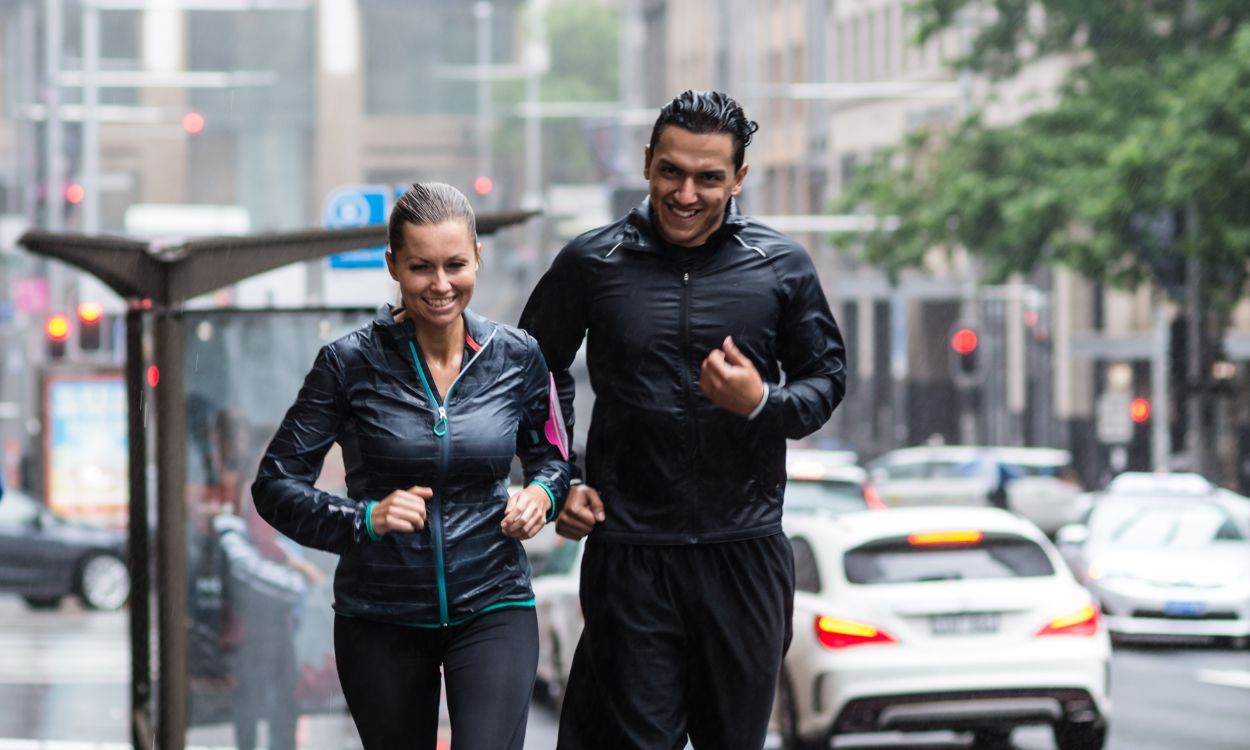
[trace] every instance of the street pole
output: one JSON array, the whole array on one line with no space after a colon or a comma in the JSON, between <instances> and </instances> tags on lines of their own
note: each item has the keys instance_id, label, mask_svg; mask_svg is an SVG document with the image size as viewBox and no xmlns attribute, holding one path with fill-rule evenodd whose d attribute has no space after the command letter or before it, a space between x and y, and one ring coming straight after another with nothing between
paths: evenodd
<instances>
[{"instance_id":1,"label":"street pole","mask_svg":"<svg viewBox=\"0 0 1250 750\"><path fill-rule=\"evenodd\" d=\"M1187 372L1188 410L1187 441L1190 453L1191 470L1209 477L1206 464L1206 439L1203 422L1206 403L1205 390L1207 383L1203 366L1205 324L1203 320L1204 308L1202 299L1203 267L1201 259L1197 257L1199 237L1199 212L1195 201L1190 197L1185 206L1185 232L1189 247L1189 254L1186 261L1185 304L1187 315ZM1186 0L1185 18L1188 54L1197 54L1197 37L1199 18L1196 0Z\"/></svg>"},{"instance_id":2,"label":"street pole","mask_svg":"<svg viewBox=\"0 0 1250 750\"><path fill-rule=\"evenodd\" d=\"M1167 311L1161 303L1156 303L1153 313L1153 320L1150 367L1151 371L1151 418L1151 468L1156 471L1167 470L1171 451L1170 438L1170 412L1168 398L1168 386L1169 378L1168 365L1170 353L1170 325Z\"/></svg>"},{"instance_id":3,"label":"street pole","mask_svg":"<svg viewBox=\"0 0 1250 750\"><path fill-rule=\"evenodd\" d=\"M100 212L99 135L99 124L97 118L97 109L99 102L99 88L97 78L100 67L100 11L94 2L85 2L82 11L83 63L82 166L81 178L83 190L81 231L88 234L98 233Z\"/></svg>"},{"instance_id":4,"label":"street pole","mask_svg":"<svg viewBox=\"0 0 1250 750\"><path fill-rule=\"evenodd\" d=\"M491 88L492 79L488 73L492 54L492 38L491 21L493 14L493 4L485 0L480 0L472 7L476 19L477 63L479 75L477 81L477 177L485 177L494 178L491 172L492 157L491 124L493 116L491 101ZM494 190L482 198L487 206L493 205Z\"/></svg>"},{"instance_id":5,"label":"street pole","mask_svg":"<svg viewBox=\"0 0 1250 750\"><path fill-rule=\"evenodd\" d=\"M45 208L44 227L50 231L57 231L63 227L63 139L60 109L60 81L63 34L62 25L62 0L46 0L45 35L45 159L44 170ZM52 289L52 304L59 304L61 300L59 289Z\"/></svg>"}]
</instances>

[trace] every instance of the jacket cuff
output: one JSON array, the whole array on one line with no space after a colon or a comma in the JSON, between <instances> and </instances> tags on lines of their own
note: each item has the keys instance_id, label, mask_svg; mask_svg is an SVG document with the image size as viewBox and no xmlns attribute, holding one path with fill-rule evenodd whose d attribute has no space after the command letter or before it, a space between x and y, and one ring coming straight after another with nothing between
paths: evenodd
<instances>
[{"instance_id":1,"label":"jacket cuff","mask_svg":"<svg viewBox=\"0 0 1250 750\"><path fill-rule=\"evenodd\" d=\"M375 542L380 540L381 536L376 533L373 527L371 517L373 507L377 505L377 501L370 501L366 503L363 513L364 519L364 527L369 538Z\"/></svg>"},{"instance_id":2,"label":"jacket cuff","mask_svg":"<svg viewBox=\"0 0 1250 750\"><path fill-rule=\"evenodd\" d=\"M758 403L751 412L747 415L746 419L749 421L754 420L763 410L766 405L770 392L770 388L768 383L764 381L762 395Z\"/></svg>"},{"instance_id":3,"label":"jacket cuff","mask_svg":"<svg viewBox=\"0 0 1250 750\"><path fill-rule=\"evenodd\" d=\"M550 502L550 511L546 520L549 524L556 516L557 512L557 504L555 495L551 488L541 481L535 479L530 482L531 485L536 485L545 491L549 498Z\"/></svg>"}]
</instances>

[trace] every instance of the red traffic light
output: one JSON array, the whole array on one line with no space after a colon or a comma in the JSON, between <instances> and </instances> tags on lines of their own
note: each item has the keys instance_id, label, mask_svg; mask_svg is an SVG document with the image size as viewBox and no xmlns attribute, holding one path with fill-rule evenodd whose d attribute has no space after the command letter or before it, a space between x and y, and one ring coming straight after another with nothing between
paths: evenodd
<instances>
[{"instance_id":1,"label":"red traffic light","mask_svg":"<svg viewBox=\"0 0 1250 750\"><path fill-rule=\"evenodd\" d=\"M48 338L55 342L64 342L70 337L70 324L69 320L66 316L57 314L48 318L45 325L45 330Z\"/></svg>"},{"instance_id":2,"label":"red traffic light","mask_svg":"<svg viewBox=\"0 0 1250 750\"><path fill-rule=\"evenodd\" d=\"M155 388L159 384L160 376L159 368L155 365L150 365L146 370L146 380L149 387Z\"/></svg>"},{"instance_id":3,"label":"red traffic light","mask_svg":"<svg viewBox=\"0 0 1250 750\"><path fill-rule=\"evenodd\" d=\"M964 355L972 354L976 350L978 343L978 337L976 332L970 328L959 328L952 336L950 342L952 348L957 354Z\"/></svg>"},{"instance_id":4,"label":"red traffic light","mask_svg":"<svg viewBox=\"0 0 1250 750\"><path fill-rule=\"evenodd\" d=\"M487 176L479 176L474 180L473 187L476 193L481 196L485 196L492 192L493 188L493 180Z\"/></svg>"},{"instance_id":5,"label":"red traffic light","mask_svg":"<svg viewBox=\"0 0 1250 750\"><path fill-rule=\"evenodd\" d=\"M182 126L185 132L190 135L196 135L202 132L205 127L205 118L199 112L191 111L185 114L182 118Z\"/></svg>"},{"instance_id":6,"label":"red traffic light","mask_svg":"<svg viewBox=\"0 0 1250 750\"><path fill-rule=\"evenodd\" d=\"M1133 422L1138 424L1146 422L1150 418L1151 408L1150 403L1147 399L1138 397L1132 400L1129 407L1130 417Z\"/></svg>"},{"instance_id":7,"label":"red traffic light","mask_svg":"<svg viewBox=\"0 0 1250 750\"><path fill-rule=\"evenodd\" d=\"M82 184L74 182L66 186L65 191L65 199L68 204L77 205L81 203L85 197L85 189Z\"/></svg>"}]
</instances>

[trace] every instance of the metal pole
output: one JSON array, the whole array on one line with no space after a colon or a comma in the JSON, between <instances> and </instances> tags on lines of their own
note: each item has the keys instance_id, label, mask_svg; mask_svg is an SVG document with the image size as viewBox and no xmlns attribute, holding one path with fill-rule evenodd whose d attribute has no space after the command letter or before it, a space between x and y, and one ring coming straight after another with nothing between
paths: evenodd
<instances>
[{"instance_id":1,"label":"metal pole","mask_svg":"<svg viewBox=\"0 0 1250 750\"><path fill-rule=\"evenodd\" d=\"M82 9L83 61L84 76L82 128L82 180L83 192L81 232L95 235L99 230L100 204L99 143L99 124L96 118L99 101L99 89L97 80L100 64L100 11L94 2L85 2Z\"/></svg>"},{"instance_id":2,"label":"metal pole","mask_svg":"<svg viewBox=\"0 0 1250 750\"><path fill-rule=\"evenodd\" d=\"M133 748L151 747L151 669L150 636L151 623L149 565L150 560L147 495L147 455L144 394L144 366L142 344L144 320L138 300L131 300L126 316L126 375L128 410L129 488L129 568L131 580L131 593L129 606L131 662L131 730Z\"/></svg>"},{"instance_id":3,"label":"metal pole","mask_svg":"<svg viewBox=\"0 0 1250 750\"><path fill-rule=\"evenodd\" d=\"M1156 304L1153 314L1153 324L1151 354L1151 426L1151 464L1153 471L1167 470L1171 451L1170 438L1170 414L1168 398L1168 382L1169 378L1168 365L1170 353L1169 318L1166 308L1161 304Z\"/></svg>"},{"instance_id":4,"label":"metal pole","mask_svg":"<svg viewBox=\"0 0 1250 750\"><path fill-rule=\"evenodd\" d=\"M60 78L63 34L62 25L62 0L45 0L46 15L45 22L45 129L46 133L45 146L44 184L45 190L45 228L51 231L61 230L63 223L63 143L60 110ZM55 288L52 292L52 304L60 304L60 290Z\"/></svg>"},{"instance_id":5,"label":"metal pole","mask_svg":"<svg viewBox=\"0 0 1250 750\"><path fill-rule=\"evenodd\" d=\"M157 746L163 750L180 750L184 747L188 716L187 652L189 639L187 609L185 474L185 451L183 439L186 427L183 359L184 355L182 311L166 306L156 316L156 362L159 372L157 420L158 508L160 534L157 539L159 651L159 714Z\"/></svg>"},{"instance_id":6,"label":"metal pole","mask_svg":"<svg viewBox=\"0 0 1250 750\"><path fill-rule=\"evenodd\" d=\"M22 200L21 211L30 226L37 226L39 219L37 215L35 190L38 182L37 145L37 130L26 109L36 100L36 73L37 69L35 9L33 3L27 2L20 5L18 21L19 62L17 68L19 79L17 92L21 115L18 130L17 154L19 159L18 186L22 187Z\"/></svg>"},{"instance_id":7,"label":"metal pole","mask_svg":"<svg viewBox=\"0 0 1250 750\"><path fill-rule=\"evenodd\" d=\"M493 4L485 0L481 0L473 5L473 11L476 19L478 80L477 81L477 165L478 177L492 177L491 172L492 154L491 131L490 125L493 114L491 108L491 79L489 72L492 54L491 46L492 42L491 23L493 12ZM485 198L486 205L492 205L491 195Z\"/></svg>"}]
</instances>

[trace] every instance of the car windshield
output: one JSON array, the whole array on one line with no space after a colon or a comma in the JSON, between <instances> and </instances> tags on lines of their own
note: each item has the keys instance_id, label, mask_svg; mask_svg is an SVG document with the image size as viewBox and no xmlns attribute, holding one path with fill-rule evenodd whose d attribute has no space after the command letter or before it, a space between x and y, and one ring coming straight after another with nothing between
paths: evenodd
<instances>
[{"instance_id":1,"label":"car windshield","mask_svg":"<svg viewBox=\"0 0 1250 750\"><path fill-rule=\"evenodd\" d=\"M1044 550L1033 541L1017 536L999 535L985 538L980 542L970 545L912 545L906 537L870 543L848 551L843 560L848 581L857 584L879 584L1037 577L1053 575L1055 571Z\"/></svg>"},{"instance_id":2,"label":"car windshield","mask_svg":"<svg viewBox=\"0 0 1250 750\"><path fill-rule=\"evenodd\" d=\"M538 575L560 575L570 573L578 557L579 543L562 539L552 550L543 563Z\"/></svg>"},{"instance_id":3,"label":"car windshield","mask_svg":"<svg viewBox=\"0 0 1250 750\"><path fill-rule=\"evenodd\" d=\"M26 523L34 519L39 514L39 505L32 499L9 489L0 500L0 523L12 524L21 523Z\"/></svg>"},{"instance_id":4,"label":"car windshield","mask_svg":"<svg viewBox=\"0 0 1250 750\"><path fill-rule=\"evenodd\" d=\"M1090 521L1090 540L1129 547L1203 547L1215 541L1245 541L1245 535L1228 512L1218 505L1194 500L1161 502L1149 500L1114 500L1104 499L1095 509Z\"/></svg>"},{"instance_id":5,"label":"car windshield","mask_svg":"<svg viewBox=\"0 0 1250 750\"><path fill-rule=\"evenodd\" d=\"M827 480L819 481L801 481L789 480L786 487L784 505L787 510L830 510L836 512L847 512L865 509L866 503L863 488L859 483L848 481Z\"/></svg>"}]
</instances>

